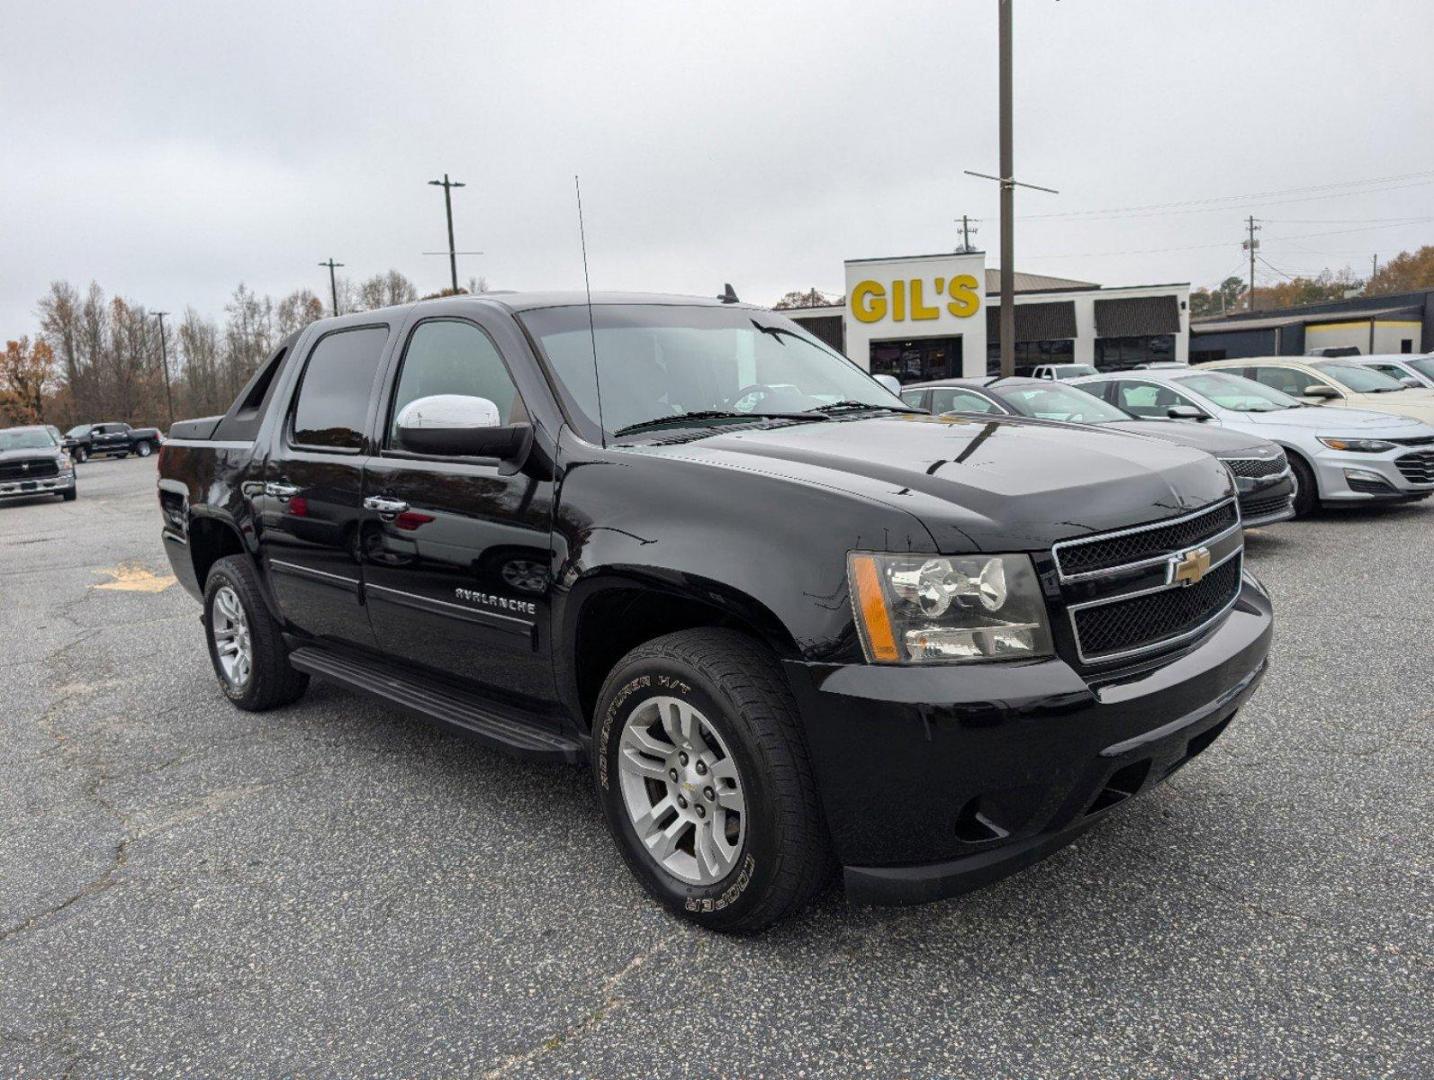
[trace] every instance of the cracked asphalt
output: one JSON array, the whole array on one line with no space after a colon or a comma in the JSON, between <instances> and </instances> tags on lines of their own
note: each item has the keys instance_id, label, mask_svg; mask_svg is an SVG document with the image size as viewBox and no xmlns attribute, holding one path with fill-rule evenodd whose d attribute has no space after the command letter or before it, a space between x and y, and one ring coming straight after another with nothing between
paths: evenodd
<instances>
[{"instance_id":1,"label":"cracked asphalt","mask_svg":"<svg viewBox=\"0 0 1434 1080\"><path fill-rule=\"evenodd\" d=\"M339 1076L1417 1077L1434 1075L1434 922L1431 887L1434 696L1434 504L1321 517L1252 534L1248 562L1272 591L1279 612L1273 668L1260 693L1213 748L1171 780L1042 864L972 896L914 909L853 909L833 890L805 915L756 939L727 939L689 928L645 900L606 836L584 772L520 764L319 681L297 706L258 716L233 710L214 685L193 601L177 586L144 592L169 572L160 546L152 460L84 464L77 503L37 500L0 507L0 1076L334 1075Z\"/></svg>"}]
</instances>

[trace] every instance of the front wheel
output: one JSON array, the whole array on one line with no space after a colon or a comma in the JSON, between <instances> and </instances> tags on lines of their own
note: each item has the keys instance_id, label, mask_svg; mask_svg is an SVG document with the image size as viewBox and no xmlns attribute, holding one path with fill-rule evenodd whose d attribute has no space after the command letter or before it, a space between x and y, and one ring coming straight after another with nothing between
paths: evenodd
<instances>
[{"instance_id":1,"label":"front wheel","mask_svg":"<svg viewBox=\"0 0 1434 1080\"><path fill-rule=\"evenodd\" d=\"M731 931L757 931L804 907L828 880L833 862L794 702L775 657L755 640L734 631L704 627L670 634L636 648L619 662L605 681L596 710L594 769L607 824L632 872L653 896L674 911L708 928Z\"/></svg>"},{"instance_id":2,"label":"front wheel","mask_svg":"<svg viewBox=\"0 0 1434 1080\"><path fill-rule=\"evenodd\" d=\"M1294 509L1296 517L1303 517L1313 512L1318 505L1319 500L1317 484L1313 471L1309 465L1299 457L1291 454L1289 458L1295 490L1294 495Z\"/></svg>"},{"instance_id":3,"label":"front wheel","mask_svg":"<svg viewBox=\"0 0 1434 1080\"><path fill-rule=\"evenodd\" d=\"M291 668L279 625L263 602L254 565L246 556L228 556L217 561L208 574L204 602L204 622L211 661L223 692L237 706L248 711L262 711L297 700L306 690L309 676Z\"/></svg>"},{"instance_id":4,"label":"front wheel","mask_svg":"<svg viewBox=\"0 0 1434 1080\"><path fill-rule=\"evenodd\" d=\"M86 449L82 447L76 447L73 453L74 459L77 463L84 463L88 458L88 453Z\"/></svg>"}]
</instances>

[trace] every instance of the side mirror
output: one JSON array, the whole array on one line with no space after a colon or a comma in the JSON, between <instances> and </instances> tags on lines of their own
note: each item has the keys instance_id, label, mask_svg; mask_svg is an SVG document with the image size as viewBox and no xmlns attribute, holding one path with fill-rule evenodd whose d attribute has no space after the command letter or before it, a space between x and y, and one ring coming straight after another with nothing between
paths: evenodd
<instances>
[{"instance_id":1,"label":"side mirror","mask_svg":"<svg viewBox=\"0 0 1434 1080\"><path fill-rule=\"evenodd\" d=\"M893 376L886 374L879 374L873 376L875 380L888 390L894 395L899 397L901 392L901 385L898 379Z\"/></svg>"},{"instance_id":2,"label":"side mirror","mask_svg":"<svg viewBox=\"0 0 1434 1080\"><path fill-rule=\"evenodd\" d=\"M1306 386L1302 396L1327 400L1339 398L1339 393L1332 387L1320 384Z\"/></svg>"},{"instance_id":3,"label":"side mirror","mask_svg":"<svg viewBox=\"0 0 1434 1080\"><path fill-rule=\"evenodd\" d=\"M1168 418L1176 420L1193 420L1200 421L1209 419L1208 414L1197 407L1189 405L1178 405L1170 407L1167 411Z\"/></svg>"},{"instance_id":4,"label":"side mirror","mask_svg":"<svg viewBox=\"0 0 1434 1080\"><path fill-rule=\"evenodd\" d=\"M469 395L441 394L416 399L402 408L396 420L397 440L401 449L419 453L452 456L486 457L519 463L531 444L532 429L530 424L502 425L497 405L490 399Z\"/></svg>"}]
</instances>

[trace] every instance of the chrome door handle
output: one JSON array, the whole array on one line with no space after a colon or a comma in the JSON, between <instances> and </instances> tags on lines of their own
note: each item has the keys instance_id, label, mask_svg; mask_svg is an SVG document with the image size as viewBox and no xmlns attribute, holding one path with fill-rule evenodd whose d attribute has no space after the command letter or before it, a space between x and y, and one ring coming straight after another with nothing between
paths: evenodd
<instances>
[{"instance_id":1,"label":"chrome door handle","mask_svg":"<svg viewBox=\"0 0 1434 1080\"><path fill-rule=\"evenodd\" d=\"M363 504L365 508L377 512L382 520L393 520L396 516L409 508L408 503L400 500L379 496L369 496L364 499Z\"/></svg>"},{"instance_id":2,"label":"chrome door handle","mask_svg":"<svg viewBox=\"0 0 1434 1080\"><path fill-rule=\"evenodd\" d=\"M282 501L286 501L300 492L300 487L291 484L274 482L265 482L264 487L264 495L275 497Z\"/></svg>"}]
</instances>

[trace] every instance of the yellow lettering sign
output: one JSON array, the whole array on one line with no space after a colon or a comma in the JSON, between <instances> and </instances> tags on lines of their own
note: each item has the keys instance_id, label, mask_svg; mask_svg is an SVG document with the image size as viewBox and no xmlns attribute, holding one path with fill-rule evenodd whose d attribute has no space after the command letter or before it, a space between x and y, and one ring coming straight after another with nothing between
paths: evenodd
<instances>
[{"instance_id":1,"label":"yellow lettering sign","mask_svg":"<svg viewBox=\"0 0 1434 1080\"><path fill-rule=\"evenodd\" d=\"M951 302L947 304L947 309L954 317L963 318L972 316L979 310L980 302L979 283L973 275L957 275L950 280L949 291Z\"/></svg>"},{"instance_id":2,"label":"yellow lettering sign","mask_svg":"<svg viewBox=\"0 0 1434 1080\"><path fill-rule=\"evenodd\" d=\"M938 307L924 305L923 297L923 280L914 278L910 281L911 299L911 319L916 320L933 320L939 317L940 311Z\"/></svg>"},{"instance_id":3,"label":"yellow lettering sign","mask_svg":"<svg viewBox=\"0 0 1434 1080\"><path fill-rule=\"evenodd\" d=\"M852 313L857 320L864 323L874 323L884 318L887 312L886 290L880 283L870 280L864 280L855 286L851 295Z\"/></svg>"}]
</instances>

